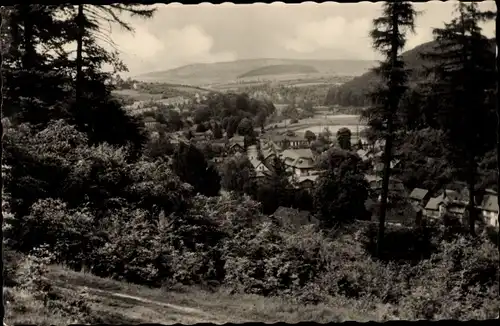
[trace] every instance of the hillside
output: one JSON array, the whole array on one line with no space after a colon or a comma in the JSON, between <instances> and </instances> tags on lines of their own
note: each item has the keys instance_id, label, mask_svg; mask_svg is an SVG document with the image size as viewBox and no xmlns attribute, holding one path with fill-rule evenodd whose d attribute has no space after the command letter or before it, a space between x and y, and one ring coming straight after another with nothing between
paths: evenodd
<instances>
[{"instance_id":1,"label":"hillside","mask_svg":"<svg viewBox=\"0 0 500 326\"><path fill-rule=\"evenodd\" d=\"M306 65L292 64L287 65L274 65L262 67L249 71L237 77L240 78L251 77L272 75L295 74L303 74L318 73L318 71L313 67Z\"/></svg>"},{"instance_id":2,"label":"hillside","mask_svg":"<svg viewBox=\"0 0 500 326\"><path fill-rule=\"evenodd\" d=\"M285 65L303 65L311 67L321 74L342 75L346 75L357 76L362 74L374 65L374 61L352 60L309 60L287 59L247 59L228 62L197 64L188 65L177 68L164 71L158 71L135 76L134 79L142 81L155 82L196 85L196 86L207 85L235 80L240 76L250 71L268 66Z\"/></svg>"},{"instance_id":3,"label":"hillside","mask_svg":"<svg viewBox=\"0 0 500 326\"><path fill-rule=\"evenodd\" d=\"M331 88L325 100L325 105L334 105L336 104L344 106L363 106L368 105L368 99L366 95L373 87L377 85L380 80L378 76L371 70L339 86ZM414 83L421 79L425 68L431 65L429 61L421 57L421 53L431 52L436 44L435 40L430 42L424 43L412 49L402 53L402 57L405 62L407 68L411 70L410 83ZM493 51L494 51L495 42L492 39Z\"/></svg>"}]
</instances>

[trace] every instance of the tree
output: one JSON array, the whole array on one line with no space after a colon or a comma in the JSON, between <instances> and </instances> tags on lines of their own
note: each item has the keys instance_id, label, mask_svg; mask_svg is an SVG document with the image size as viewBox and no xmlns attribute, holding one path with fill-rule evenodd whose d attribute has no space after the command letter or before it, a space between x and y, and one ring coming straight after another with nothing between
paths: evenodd
<instances>
[{"instance_id":1,"label":"tree","mask_svg":"<svg viewBox=\"0 0 500 326\"><path fill-rule=\"evenodd\" d=\"M310 100L306 100L303 105L303 110L307 112L313 113L315 112L313 104Z\"/></svg>"},{"instance_id":2,"label":"tree","mask_svg":"<svg viewBox=\"0 0 500 326\"><path fill-rule=\"evenodd\" d=\"M265 183L257 187L255 196L254 196L257 201L261 202L264 214L272 214L279 206L283 206L287 207L290 206L290 193L291 187L289 179L291 173L286 168L285 164L278 158L274 157L271 164L272 164L270 176L266 179Z\"/></svg>"},{"instance_id":3,"label":"tree","mask_svg":"<svg viewBox=\"0 0 500 326\"><path fill-rule=\"evenodd\" d=\"M168 127L169 130L174 131L178 131L182 129L184 124L183 123L181 115L176 111L174 110L168 110L168 111L165 118L166 118L166 123Z\"/></svg>"},{"instance_id":4,"label":"tree","mask_svg":"<svg viewBox=\"0 0 500 326\"><path fill-rule=\"evenodd\" d=\"M240 122L237 128L238 134L242 136L250 136L254 134L254 128L252 120L251 120L247 118L243 118Z\"/></svg>"},{"instance_id":5,"label":"tree","mask_svg":"<svg viewBox=\"0 0 500 326\"><path fill-rule=\"evenodd\" d=\"M291 103L293 104L289 104L282 112L282 115L287 118L290 119L297 119L299 115L297 108L296 109L295 104Z\"/></svg>"},{"instance_id":6,"label":"tree","mask_svg":"<svg viewBox=\"0 0 500 326\"><path fill-rule=\"evenodd\" d=\"M212 130L214 139L221 139L223 136L222 129L219 123L218 122L214 122L214 124L212 126Z\"/></svg>"},{"instance_id":7,"label":"tree","mask_svg":"<svg viewBox=\"0 0 500 326\"><path fill-rule=\"evenodd\" d=\"M196 132L206 132L207 130L204 124L202 123L201 123L197 125L196 128Z\"/></svg>"},{"instance_id":8,"label":"tree","mask_svg":"<svg viewBox=\"0 0 500 326\"><path fill-rule=\"evenodd\" d=\"M325 171L318 180L313 192L313 197L314 207L324 227L330 228L339 223L343 223L357 219L363 219L366 213L364 204L368 196L368 185L361 170L359 169L361 162L360 158L351 152L332 148L326 152L320 161L319 167Z\"/></svg>"},{"instance_id":9,"label":"tree","mask_svg":"<svg viewBox=\"0 0 500 326\"><path fill-rule=\"evenodd\" d=\"M500 102L498 99L500 92L500 81L497 77L496 84L496 109L497 119L496 138L497 170L497 179L496 181L497 191L500 191ZM497 39L496 41L496 50L497 48L495 69L496 77L500 72L500 57L498 54L499 44ZM497 14L495 18L495 24L496 30L500 30L500 16L498 15L498 11L500 8L500 0L496 0ZM500 244L500 213L497 219L498 224L497 235L497 244ZM500 196L497 196L497 204L500 208Z\"/></svg>"},{"instance_id":10,"label":"tree","mask_svg":"<svg viewBox=\"0 0 500 326\"><path fill-rule=\"evenodd\" d=\"M226 134L228 138L232 138L236 132L238 128L239 124L241 120L241 117L236 116L232 116L227 119L226 130Z\"/></svg>"},{"instance_id":11,"label":"tree","mask_svg":"<svg viewBox=\"0 0 500 326\"><path fill-rule=\"evenodd\" d=\"M316 136L312 131L308 130L307 130L304 135L304 138L310 143L315 140L316 140Z\"/></svg>"},{"instance_id":12,"label":"tree","mask_svg":"<svg viewBox=\"0 0 500 326\"><path fill-rule=\"evenodd\" d=\"M406 34L408 30L414 33L414 23L416 12L410 2L406 1L384 2L381 17L374 19L373 24L374 28L370 33L373 43L373 47L384 55L386 59L375 71L381 78L386 83L372 94L373 104L367 115L369 122L380 125L385 137L384 164L379 223L379 230L377 242L377 256L381 254L385 225L385 219L387 207L387 199L389 190L390 164L392 160L392 149L394 133L394 121L400 100L406 90L407 72L404 68L404 62L398 54L403 49L406 42Z\"/></svg>"},{"instance_id":13,"label":"tree","mask_svg":"<svg viewBox=\"0 0 500 326\"><path fill-rule=\"evenodd\" d=\"M95 40L99 39L109 44L114 45L113 41L103 31L102 23L104 22L117 24L122 28L130 32L134 32L134 27L120 18L121 14L126 12L134 16L146 18L151 18L156 9L145 9L137 4L123 4L115 3L108 5L90 5L78 4L77 11L74 20L77 26L76 35L77 48L76 53L76 98L76 103L79 104L83 91L83 69L86 65L83 57L85 53L90 57L92 56L92 51L96 52L107 52L102 48L97 46ZM73 8L68 7L69 11Z\"/></svg>"},{"instance_id":14,"label":"tree","mask_svg":"<svg viewBox=\"0 0 500 326\"><path fill-rule=\"evenodd\" d=\"M347 150L351 150L351 137L352 135L350 129L343 127L345 128L340 128L337 132L337 141L341 149Z\"/></svg>"},{"instance_id":15,"label":"tree","mask_svg":"<svg viewBox=\"0 0 500 326\"><path fill-rule=\"evenodd\" d=\"M196 124L200 124L210 120L212 114L210 108L206 106L200 106L194 111L193 116L193 122Z\"/></svg>"},{"instance_id":16,"label":"tree","mask_svg":"<svg viewBox=\"0 0 500 326\"><path fill-rule=\"evenodd\" d=\"M495 83L494 66L495 55L492 49L491 41L481 34L480 22L493 18L493 13L479 11L477 3L470 3L458 2L456 9L456 17L443 28L433 30L437 46L435 51L423 54L436 62L429 72L434 78L431 82L430 98L437 98L438 124L445 133L444 139L450 149L449 158L457 168L458 176L466 180L469 193L469 199L467 207L469 231L474 236L477 213L475 207L475 186L477 178L477 161L483 157L485 153L494 148L495 130L494 120L493 97L489 95L494 92Z\"/></svg>"},{"instance_id":17,"label":"tree","mask_svg":"<svg viewBox=\"0 0 500 326\"><path fill-rule=\"evenodd\" d=\"M69 89L68 84L70 80L63 70L57 67L58 59L58 48L63 46L66 42L62 28L62 23L56 18L57 6L30 5L26 4L2 8L3 24L3 37L8 38L8 47L3 47L2 63L3 67L2 75L4 79L4 114L12 118L16 122L29 122L37 125L42 129L51 118L60 118L62 114L61 106L54 106L69 96Z\"/></svg>"},{"instance_id":18,"label":"tree","mask_svg":"<svg viewBox=\"0 0 500 326\"><path fill-rule=\"evenodd\" d=\"M232 157L227 160L224 164L222 169L222 173L221 184L223 188L229 191L233 191L241 195L245 193L250 194L254 193L255 170L254 168L246 156L242 156L240 157Z\"/></svg>"},{"instance_id":19,"label":"tree","mask_svg":"<svg viewBox=\"0 0 500 326\"><path fill-rule=\"evenodd\" d=\"M211 165L209 165L201 151L192 144L186 144L181 142L173 157L173 162L172 166L173 170L180 178L184 182L186 182L193 186L195 193L199 193L206 196L215 196L219 194L220 186L220 177L217 170Z\"/></svg>"},{"instance_id":20,"label":"tree","mask_svg":"<svg viewBox=\"0 0 500 326\"><path fill-rule=\"evenodd\" d=\"M255 118L255 124L261 128L261 133L265 132L264 131L264 126L267 116L267 115L266 111L262 110L260 110L257 114Z\"/></svg>"}]
</instances>

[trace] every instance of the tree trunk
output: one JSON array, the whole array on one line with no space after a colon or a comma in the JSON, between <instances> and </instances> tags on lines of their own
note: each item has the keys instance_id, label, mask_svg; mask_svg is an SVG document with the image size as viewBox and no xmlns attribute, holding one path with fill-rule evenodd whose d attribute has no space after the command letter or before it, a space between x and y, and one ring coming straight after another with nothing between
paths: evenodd
<instances>
[{"instance_id":1,"label":"tree trunk","mask_svg":"<svg viewBox=\"0 0 500 326\"><path fill-rule=\"evenodd\" d=\"M83 4L78 4L78 11L76 19L77 24L78 28L77 41L76 66L76 76L75 99L77 108L80 102L82 91L82 83L83 49L83 45L84 27L85 29L84 22L84 11Z\"/></svg>"},{"instance_id":2,"label":"tree trunk","mask_svg":"<svg viewBox=\"0 0 500 326\"><path fill-rule=\"evenodd\" d=\"M393 75L398 54L398 41L397 36L399 35L397 15L393 12L392 14L393 34L391 54L391 59L392 70L389 82L390 91L394 94L391 94L389 112L387 118L387 132L384 153L384 165L382 183L381 200L380 204L379 223L377 241L376 256L380 258L383 251L383 243L385 227L385 222L388 200L390 173L391 168L390 166L392 155L393 133L394 114L397 110L398 101L394 92Z\"/></svg>"},{"instance_id":3,"label":"tree trunk","mask_svg":"<svg viewBox=\"0 0 500 326\"><path fill-rule=\"evenodd\" d=\"M24 52L22 58L23 69L30 70L34 67L35 63L34 64L35 50L33 44L33 25L31 11L33 5L21 5L21 12L23 19L24 30L23 34L24 48Z\"/></svg>"},{"instance_id":4,"label":"tree trunk","mask_svg":"<svg viewBox=\"0 0 500 326\"><path fill-rule=\"evenodd\" d=\"M500 103L498 99L500 87L499 86L500 81L498 79L499 70L500 65L499 48L498 38L496 38L496 72L497 78L496 91L496 95L495 97L496 101L497 123L497 199L498 207L500 207L500 196L498 196L498 192L500 192ZM497 11L495 22L496 27L496 31L498 31L500 27L500 17L498 14L498 10L500 7L500 1L496 0L495 3L496 3ZM498 214L497 219L498 224L497 231L497 246L500 256L500 214ZM500 298L500 279L498 292Z\"/></svg>"},{"instance_id":5,"label":"tree trunk","mask_svg":"<svg viewBox=\"0 0 500 326\"><path fill-rule=\"evenodd\" d=\"M3 71L0 71L0 231L1 235L0 242L0 271L3 275L4 271L3 248L4 239L3 232L4 221L3 210L3 133L4 133L2 120L3 116L3 90L4 88ZM0 306L0 318L3 322L5 313L3 290L1 296L2 303ZM4 12L2 10L0 17L0 31L2 31L3 24L6 21L3 16ZM4 44L0 44L2 46L0 49L0 61L3 60L4 50L3 46L9 46Z\"/></svg>"},{"instance_id":6,"label":"tree trunk","mask_svg":"<svg viewBox=\"0 0 500 326\"><path fill-rule=\"evenodd\" d=\"M476 214L474 194L475 192L475 173L476 169L475 164L474 157L469 157L468 168L468 187L469 195L467 208L468 216L468 221L469 233L473 236L475 236L475 230Z\"/></svg>"}]
</instances>

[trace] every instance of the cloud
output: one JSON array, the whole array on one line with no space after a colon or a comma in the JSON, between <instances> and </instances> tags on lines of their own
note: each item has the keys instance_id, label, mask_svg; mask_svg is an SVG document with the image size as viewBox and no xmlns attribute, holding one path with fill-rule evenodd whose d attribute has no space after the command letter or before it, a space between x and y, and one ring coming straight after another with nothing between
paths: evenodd
<instances>
[{"instance_id":1,"label":"cloud","mask_svg":"<svg viewBox=\"0 0 500 326\"><path fill-rule=\"evenodd\" d=\"M372 20L380 15L381 3L364 2L348 4L330 2L319 4L309 2L298 5L284 3L236 5L231 4L219 5L206 4L201 5L157 4L158 10L154 18L147 20L131 17L123 17L137 29L135 35L114 28L111 36L115 41L121 51L121 58L129 67L131 75L150 71L171 69L181 65L204 62L227 61L235 59L272 57L280 58L337 59L358 59L377 60L382 57L372 49L368 33L372 26ZM419 44L432 40L432 27L440 27L452 18L454 1L430 1L423 3L415 3L415 9L425 12L416 19L417 34L409 34L406 49L412 48ZM487 36L494 36L494 21L484 31ZM495 5L493 1L480 2L480 7L491 7L494 11Z\"/></svg>"},{"instance_id":2,"label":"cloud","mask_svg":"<svg viewBox=\"0 0 500 326\"><path fill-rule=\"evenodd\" d=\"M167 30L165 34L164 39L166 49L165 54L182 61L186 62L202 62L206 63L210 62L234 60L236 56L233 52L225 51L215 53L211 52L214 44L213 38L209 35L200 27L196 25L189 25L179 29L175 29Z\"/></svg>"},{"instance_id":3,"label":"cloud","mask_svg":"<svg viewBox=\"0 0 500 326\"><path fill-rule=\"evenodd\" d=\"M135 27L135 33L130 33L123 31L113 31L112 36L120 53L120 57L128 67L131 73L138 73L156 70L161 70L168 69L195 62L206 63L221 61L230 61L236 59L236 53L229 51L212 52L214 42L213 38L209 35L199 26L193 24L184 26L180 28L171 28L164 31L154 31L157 33L152 33L145 27L138 24Z\"/></svg>"},{"instance_id":4,"label":"cloud","mask_svg":"<svg viewBox=\"0 0 500 326\"><path fill-rule=\"evenodd\" d=\"M149 59L153 58L164 49L164 43L152 34L145 28L141 26L137 26L134 33L129 33L121 30L119 33L113 33L113 40L118 45L118 49L128 55L136 57L139 59Z\"/></svg>"},{"instance_id":5,"label":"cloud","mask_svg":"<svg viewBox=\"0 0 500 326\"><path fill-rule=\"evenodd\" d=\"M325 49L331 49L348 48L349 52L361 53L369 48L370 42L368 34L371 24L370 19L356 19L351 21L339 16L333 16L317 21L310 21L299 24L296 28L295 33L292 37L284 40L284 48L300 53L310 53Z\"/></svg>"}]
</instances>

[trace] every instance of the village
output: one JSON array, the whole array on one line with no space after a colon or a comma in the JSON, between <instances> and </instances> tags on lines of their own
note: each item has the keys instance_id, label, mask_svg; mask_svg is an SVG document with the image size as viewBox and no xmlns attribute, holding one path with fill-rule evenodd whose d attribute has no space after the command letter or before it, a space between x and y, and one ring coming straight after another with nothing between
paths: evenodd
<instances>
[{"instance_id":1,"label":"village","mask_svg":"<svg viewBox=\"0 0 500 326\"><path fill-rule=\"evenodd\" d=\"M281 160L290 174L289 181L296 189L302 189L311 190L322 171L316 166L321 153L311 150L311 141L307 140L303 134L294 132L290 130L283 131L267 130L260 134L256 145L245 146L245 137L238 135L228 138L226 134L222 139L214 139L211 131L197 132L194 125L191 131L192 137L190 142L210 142L212 148L216 148L219 154L210 160L215 164L222 164L227 157L245 155L255 170L255 177L258 182L265 182L273 173L272 162L276 157ZM467 186L461 183L453 183L452 189L444 188L434 192L423 188L406 189L401 180L391 176L389 184L389 191L403 200L405 204L412 208L412 214L408 214L392 222L389 218L388 224L401 225L401 220L410 225L421 223L422 219L431 220L436 222L441 221L446 217L452 217L462 223L466 223L466 209L469 200ZM378 141L374 144L369 144L367 140L355 132L352 136L353 149L363 162L369 163L370 168L365 172L365 178L370 186L370 195L365 204L366 209L374 216L375 208L380 201L380 194L382 187L383 164L382 159L384 141ZM475 205L484 226L497 227L499 210L497 202L497 192L492 189L486 189L476 197ZM185 141L182 132L172 134L172 142ZM154 119L146 120L146 125L153 129L156 123ZM400 162L397 158L391 162L391 168L397 168ZM333 147L337 146L334 140L329 146Z\"/></svg>"}]
</instances>

